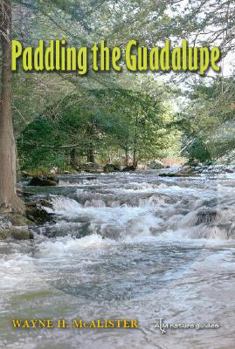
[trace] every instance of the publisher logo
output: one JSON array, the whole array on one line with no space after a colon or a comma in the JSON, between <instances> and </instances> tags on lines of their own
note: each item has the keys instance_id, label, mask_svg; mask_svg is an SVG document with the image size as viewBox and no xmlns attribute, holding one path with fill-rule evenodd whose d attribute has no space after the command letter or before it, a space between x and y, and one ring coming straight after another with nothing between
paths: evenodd
<instances>
[{"instance_id":1,"label":"publisher logo","mask_svg":"<svg viewBox=\"0 0 235 349\"><path fill-rule=\"evenodd\" d=\"M169 323L165 322L165 320L160 318L156 323L154 327L160 330L161 334L166 334L169 330L184 329L182 330L189 329L201 330L210 329L218 329L221 327L219 323L212 322L198 323L194 322L188 323L184 322L174 323Z\"/></svg>"}]
</instances>

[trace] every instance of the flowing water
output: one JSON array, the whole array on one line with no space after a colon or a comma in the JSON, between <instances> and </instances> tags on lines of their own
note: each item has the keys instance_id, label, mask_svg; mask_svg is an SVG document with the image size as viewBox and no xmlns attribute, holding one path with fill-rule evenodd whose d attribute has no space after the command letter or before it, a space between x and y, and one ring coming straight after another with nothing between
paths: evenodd
<instances>
[{"instance_id":1,"label":"flowing water","mask_svg":"<svg viewBox=\"0 0 235 349\"><path fill-rule=\"evenodd\" d=\"M206 349L234 349L235 337L234 328L235 314L235 174L210 173L196 177L180 178L159 177L157 171L144 172L91 175L62 176L57 188L30 188L36 197L50 198L54 208L47 208L55 217L56 222L35 228L35 240L26 242L1 242L0 277L1 307L0 320L1 348L28 349L118 348ZM36 319L66 319L69 323L74 319L92 320L97 319L138 319L139 329L36 329L12 329L11 319ZM213 323L221 327L215 329L168 329L164 335L156 325L160 318L166 323Z\"/></svg>"}]
</instances>

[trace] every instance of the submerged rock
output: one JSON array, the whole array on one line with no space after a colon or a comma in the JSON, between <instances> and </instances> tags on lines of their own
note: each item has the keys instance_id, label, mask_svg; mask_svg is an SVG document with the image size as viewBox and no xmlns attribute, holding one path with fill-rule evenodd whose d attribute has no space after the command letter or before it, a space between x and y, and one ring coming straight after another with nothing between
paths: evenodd
<instances>
[{"instance_id":1,"label":"submerged rock","mask_svg":"<svg viewBox=\"0 0 235 349\"><path fill-rule=\"evenodd\" d=\"M110 164L106 164L103 169L103 170L105 173L116 172L120 171L120 168L117 166L113 164L109 163Z\"/></svg>"},{"instance_id":2,"label":"submerged rock","mask_svg":"<svg viewBox=\"0 0 235 349\"><path fill-rule=\"evenodd\" d=\"M218 215L217 211L215 210L210 210L206 209L208 210L202 210L198 212L197 213L197 218L196 225L204 224L208 224L214 222L216 219Z\"/></svg>"},{"instance_id":3,"label":"submerged rock","mask_svg":"<svg viewBox=\"0 0 235 349\"><path fill-rule=\"evenodd\" d=\"M21 188L17 188L17 195L22 198L27 198L33 195L32 193L25 191Z\"/></svg>"},{"instance_id":4,"label":"submerged rock","mask_svg":"<svg viewBox=\"0 0 235 349\"><path fill-rule=\"evenodd\" d=\"M31 186L56 186L59 182L58 178L57 178L54 176L35 176L29 181L28 185Z\"/></svg>"},{"instance_id":5,"label":"submerged rock","mask_svg":"<svg viewBox=\"0 0 235 349\"><path fill-rule=\"evenodd\" d=\"M90 224L89 222L85 222L83 223L71 224L67 223L66 225L62 224L58 224L46 226L37 231L37 227L35 230L37 232L41 235L43 235L49 238L64 237L69 235L70 236L77 239L82 238L84 237L92 234L92 229L90 229Z\"/></svg>"},{"instance_id":6,"label":"submerged rock","mask_svg":"<svg viewBox=\"0 0 235 349\"><path fill-rule=\"evenodd\" d=\"M82 178L81 176L80 179L88 181L92 181L97 179L97 177L95 176L86 176Z\"/></svg>"}]
</instances>

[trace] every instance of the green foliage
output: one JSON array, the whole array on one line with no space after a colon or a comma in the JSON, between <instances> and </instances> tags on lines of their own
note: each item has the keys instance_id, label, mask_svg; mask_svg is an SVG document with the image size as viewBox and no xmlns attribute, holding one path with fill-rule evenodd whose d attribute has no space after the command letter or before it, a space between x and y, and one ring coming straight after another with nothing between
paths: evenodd
<instances>
[{"instance_id":1,"label":"green foliage","mask_svg":"<svg viewBox=\"0 0 235 349\"><path fill-rule=\"evenodd\" d=\"M235 144L235 134L234 130L235 114L235 107L234 103L235 97L235 81L233 77L229 78L217 79L210 85L202 84L196 85L190 96L191 100L188 106L182 115L184 122L182 125L184 129L186 147L185 145L184 153L191 159L196 159L203 162L212 159L216 160L234 150Z\"/></svg>"},{"instance_id":2,"label":"green foliage","mask_svg":"<svg viewBox=\"0 0 235 349\"><path fill-rule=\"evenodd\" d=\"M199 138L195 138L191 144L189 146L187 150L187 154L189 158L189 161L197 160L203 163L204 163L211 160L211 155L207 148L206 149L206 144Z\"/></svg>"},{"instance_id":3,"label":"green foliage","mask_svg":"<svg viewBox=\"0 0 235 349\"><path fill-rule=\"evenodd\" d=\"M179 108L180 119L175 116L171 104L173 98L178 96L178 92L170 90L169 85L160 84L161 77L150 74L131 74L124 70L121 74L95 74L91 72L82 79L74 74L26 74L20 71L14 76L13 87L13 100L14 124L18 142L21 168L30 168L42 166L68 166L71 162L71 152L75 162L97 159L101 161L128 161L132 163L157 158L179 155L182 135L183 139L182 154L192 159L203 161L220 157L234 149L234 77L213 79L213 83L199 77L187 97L184 91L184 102ZM105 38L110 46L118 45L123 46L133 37L141 44L152 46L169 38L175 43L185 38L197 45L207 46L216 45L222 48L224 57L234 46L234 0L157 1L147 0L143 3L139 1L66 0L13 0L14 8L13 36L23 41L26 45L33 44L39 39L65 38L71 46L89 45ZM175 78L183 80L183 85L192 81L192 74L183 73ZM164 75L163 80L171 79L172 75ZM174 86L179 86L173 81Z\"/></svg>"},{"instance_id":4,"label":"green foliage","mask_svg":"<svg viewBox=\"0 0 235 349\"><path fill-rule=\"evenodd\" d=\"M20 156L21 164L22 169L32 170L34 167L61 166L63 165L65 159L62 153L58 153L57 149L61 144L62 138L56 127L55 123L51 120L44 117L38 117L33 122L28 125L18 140L18 147Z\"/></svg>"},{"instance_id":5,"label":"green foliage","mask_svg":"<svg viewBox=\"0 0 235 349\"><path fill-rule=\"evenodd\" d=\"M27 126L18 141L20 157L23 169L32 166L44 166L48 164L52 166L61 166L62 163L67 165L70 160L69 153L76 148L76 156L81 158L86 156L88 161L94 161L95 157L104 158L104 153L108 157L112 151L114 158L119 154L120 161L125 157L135 164L140 160L146 160L165 156L167 150L179 141L179 135L168 129L168 124L172 117L169 108L165 106L161 99L157 100L146 94L118 88L114 89L97 89L89 90L82 94L75 93L66 97L60 105L47 107L43 115L35 120ZM110 159L106 158L106 162Z\"/></svg>"}]
</instances>

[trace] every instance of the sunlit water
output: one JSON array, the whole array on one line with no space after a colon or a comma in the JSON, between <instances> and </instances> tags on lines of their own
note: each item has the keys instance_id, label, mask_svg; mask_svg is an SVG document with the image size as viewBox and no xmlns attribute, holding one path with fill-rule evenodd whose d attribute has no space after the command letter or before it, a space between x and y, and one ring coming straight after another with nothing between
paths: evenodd
<instances>
[{"instance_id":1,"label":"sunlit water","mask_svg":"<svg viewBox=\"0 0 235 349\"><path fill-rule=\"evenodd\" d=\"M1 341L0 347L23 349L118 348L211 349L233 349L235 341L234 325L235 319L235 178L234 174L207 175L191 178L160 178L155 171L146 173L96 175L95 179L88 175L66 176L61 179L59 187L34 189L35 195L52 199L54 209L48 210L56 215L56 223L35 229L35 240L30 242L1 243L0 277L1 309L0 317ZM101 319L139 319L139 329L119 329L13 330L10 321L15 318L65 319L70 320L78 318L86 320ZM160 317L169 323L202 323L211 322L220 324L220 329L170 329L163 335L155 325Z\"/></svg>"}]
</instances>

